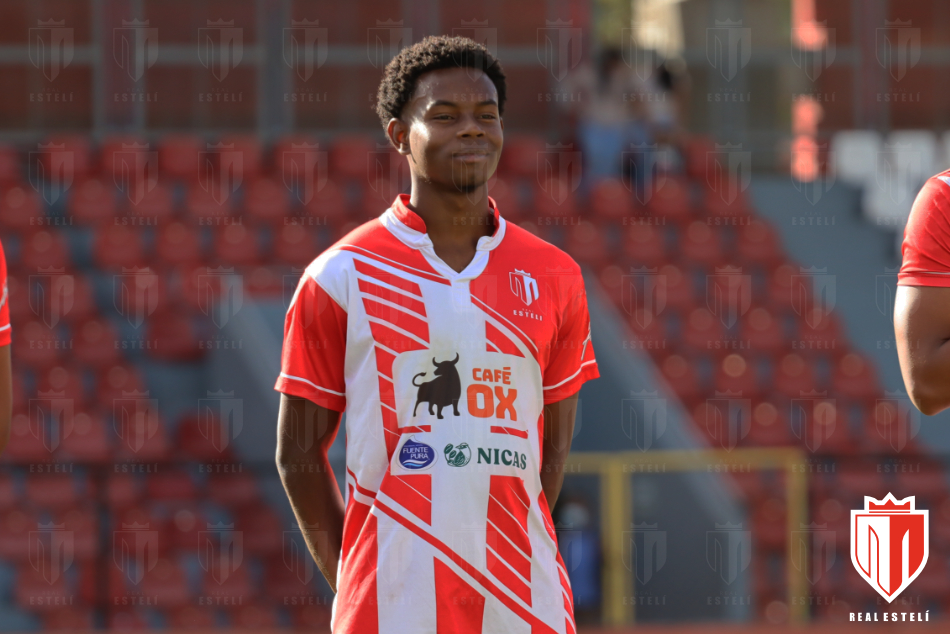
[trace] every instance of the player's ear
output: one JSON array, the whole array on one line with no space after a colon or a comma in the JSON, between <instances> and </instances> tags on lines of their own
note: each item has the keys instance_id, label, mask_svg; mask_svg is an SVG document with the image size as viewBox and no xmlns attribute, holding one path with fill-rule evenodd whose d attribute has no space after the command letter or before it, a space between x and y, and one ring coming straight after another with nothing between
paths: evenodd
<instances>
[{"instance_id":1,"label":"player's ear","mask_svg":"<svg viewBox=\"0 0 950 634\"><path fill-rule=\"evenodd\" d=\"M387 135L392 145L400 154L407 155L410 153L409 144L409 129L400 119L392 118L387 127Z\"/></svg>"}]
</instances>

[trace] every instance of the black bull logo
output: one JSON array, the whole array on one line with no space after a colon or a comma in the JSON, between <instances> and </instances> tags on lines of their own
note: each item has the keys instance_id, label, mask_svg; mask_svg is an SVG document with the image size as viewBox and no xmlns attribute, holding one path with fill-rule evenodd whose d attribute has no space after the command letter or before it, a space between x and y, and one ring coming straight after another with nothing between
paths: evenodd
<instances>
[{"instance_id":1,"label":"black bull logo","mask_svg":"<svg viewBox=\"0 0 950 634\"><path fill-rule=\"evenodd\" d=\"M461 396L461 382L456 366L460 355L456 353L455 359L450 361L437 362L434 356L432 360L436 368L434 372L435 378L428 382L416 383L416 378L425 376L426 372L422 372L415 375L412 380L412 384L418 388L417 397L412 416L416 416L416 411L420 403L427 402L429 415L433 414L433 406L437 407L437 419L443 419L442 408L451 404L454 416L459 416L458 403Z\"/></svg>"}]
</instances>

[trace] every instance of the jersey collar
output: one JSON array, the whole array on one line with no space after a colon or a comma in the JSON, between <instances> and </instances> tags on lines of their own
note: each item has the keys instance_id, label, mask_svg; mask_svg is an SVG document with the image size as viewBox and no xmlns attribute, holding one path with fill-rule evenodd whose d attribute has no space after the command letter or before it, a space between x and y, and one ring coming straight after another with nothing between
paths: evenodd
<instances>
[{"instance_id":1,"label":"jersey collar","mask_svg":"<svg viewBox=\"0 0 950 634\"><path fill-rule=\"evenodd\" d=\"M408 207L410 194L406 193L398 194L391 207L385 211L381 217L382 222L398 238L404 243L413 248L431 247L432 243L426 231L426 224L420 215ZM506 221L500 214L494 199L488 196L489 208L493 211L495 228L492 235L480 237L476 246L477 251L489 251L495 248L503 239L506 231Z\"/></svg>"}]
</instances>

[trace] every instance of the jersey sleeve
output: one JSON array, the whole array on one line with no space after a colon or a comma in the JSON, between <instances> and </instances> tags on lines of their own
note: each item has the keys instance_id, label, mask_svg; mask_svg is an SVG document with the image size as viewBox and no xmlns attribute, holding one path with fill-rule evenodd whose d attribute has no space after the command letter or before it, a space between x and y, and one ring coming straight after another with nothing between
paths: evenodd
<instances>
[{"instance_id":1,"label":"jersey sleeve","mask_svg":"<svg viewBox=\"0 0 950 634\"><path fill-rule=\"evenodd\" d=\"M944 180L947 176L936 176L928 179L913 203L904 232L902 247L902 262L898 275L898 285L950 287L950 185Z\"/></svg>"},{"instance_id":2,"label":"jersey sleeve","mask_svg":"<svg viewBox=\"0 0 950 634\"><path fill-rule=\"evenodd\" d=\"M281 365L281 370L274 389L286 394L305 398L323 407L336 411L344 411L346 406L344 373L347 324L347 314L343 307L329 294L311 274L304 272L285 318Z\"/></svg>"},{"instance_id":3,"label":"jersey sleeve","mask_svg":"<svg viewBox=\"0 0 950 634\"><path fill-rule=\"evenodd\" d=\"M10 345L12 339L11 332L9 305L8 301L9 297L7 279L7 270L5 256L2 245L0 243L0 346Z\"/></svg>"},{"instance_id":4,"label":"jersey sleeve","mask_svg":"<svg viewBox=\"0 0 950 634\"><path fill-rule=\"evenodd\" d=\"M551 346L542 381L545 404L556 402L575 394L584 382L600 377L592 345L589 313L583 278L578 271L569 284L565 284L563 290L559 292L561 307L560 311L561 317L556 337Z\"/></svg>"}]
</instances>

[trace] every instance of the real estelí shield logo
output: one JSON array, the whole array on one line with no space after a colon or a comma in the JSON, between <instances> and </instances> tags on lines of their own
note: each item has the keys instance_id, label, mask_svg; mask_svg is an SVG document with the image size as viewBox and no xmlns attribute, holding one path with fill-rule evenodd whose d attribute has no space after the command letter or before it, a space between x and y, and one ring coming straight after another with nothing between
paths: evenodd
<instances>
[{"instance_id":1,"label":"real estel\u00ed shield logo","mask_svg":"<svg viewBox=\"0 0 950 634\"><path fill-rule=\"evenodd\" d=\"M870 496L864 496L865 509L851 511L851 558L856 571L885 599L890 603L922 572L929 558L929 510L915 510L915 495L898 501L889 493L880 501Z\"/></svg>"}]
</instances>

